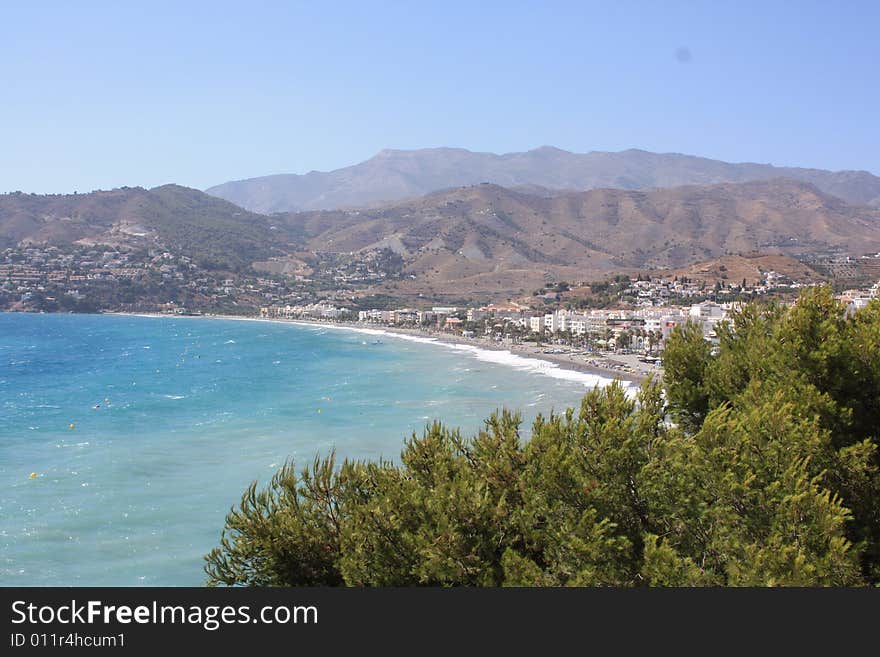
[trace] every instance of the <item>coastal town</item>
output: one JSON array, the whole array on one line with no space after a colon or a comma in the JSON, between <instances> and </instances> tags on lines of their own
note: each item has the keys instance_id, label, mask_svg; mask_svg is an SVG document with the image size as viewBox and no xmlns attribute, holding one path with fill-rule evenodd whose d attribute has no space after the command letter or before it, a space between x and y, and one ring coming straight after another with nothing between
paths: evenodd
<instances>
[{"instance_id":1,"label":"coastal town","mask_svg":"<svg viewBox=\"0 0 880 657\"><path fill-rule=\"evenodd\" d=\"M761 279L709 283L697 277L617 276L607 281L575 284L553 282L529 296L497 303L440 305L423 298L416 304L395 306L387 297L381 307L369 305L377 297L364 294L365 286L395 273L400 264L383 253L371 254L355 264L324 253L316 268L294 272L212 272L201 269L190 258L168 250L114 248L100 245L67 247L26 245L0 252L0 308L34 312L144 312L177 315L216 315L257 316L264 319L333 322L421 334L444 340L465 341L491 348L503 348L557 362L562 366L610 371L639 379L657 370L664 344L674 328L686 322L699 322L707 341L717 343L716 327L743 301L765 297L792 303L802 287L816 283L799 281L772 270L762 272ZM876 297L880 283L841 291L838 296L852 312ZM576 291L586 289L593 294L578 298Z\"/></svg>"},{"instance_id":2,"label":"coastal town","mask_svg":"<svg viewBox=\"0 0 880 657\"><path fill-rule=\"evenodd\" d=\"M683 296L703 296L705 291L694 285L656 280L630 282L643 302L636 307L577 311L559 308L543 313L516 303L470 307L434 306L429 309L400 308L387 310L375 309L354 311L325 302L305 305L268 306L260 308L260 317L266 319L301 320L336 322L408 332L415 332L442 339L473 342L485 346L510 349L525 355L537 355L561 365L623 374L638 380L658 371L665 342L675 328L689 322L700 324L705 339L714 345L719 342L716 326L729 318L742 301L701 301L688 305L664 305L671 291ZM848 290L836 296L851 312L864 307L880 293L880 281L867 288ZM755 287L759 295L771 294L782 287L798 290L800 284L780 281L773 271L768 273L763 284Z\"/></svg>"}]
</instances>

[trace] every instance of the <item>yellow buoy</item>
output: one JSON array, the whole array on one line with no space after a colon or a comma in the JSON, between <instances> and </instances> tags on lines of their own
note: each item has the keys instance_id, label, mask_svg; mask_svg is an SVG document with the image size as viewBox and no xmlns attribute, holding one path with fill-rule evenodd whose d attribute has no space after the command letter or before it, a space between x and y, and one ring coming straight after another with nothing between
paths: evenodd
<instances>
[{"instance_id":1,"label":"yellow buoy","mask_svg":"<svg viewBox=\"0 0 880 657\"><path fill-rule=\"evenodd\" d=\"M38 477L37 473L33 472L32 471L29 476L29 478L33 479Z\"/></svg>"},{"instance_id":2,"label":"yellow buoy","mask_svg":"<svg viewBox=\"0 0 880 657\"><path fill-rule=\"evenodd\" d=\"M74 423L70 423L69 428L71 430L75 429L75 425Z\"/></svg>"}]
</instances>

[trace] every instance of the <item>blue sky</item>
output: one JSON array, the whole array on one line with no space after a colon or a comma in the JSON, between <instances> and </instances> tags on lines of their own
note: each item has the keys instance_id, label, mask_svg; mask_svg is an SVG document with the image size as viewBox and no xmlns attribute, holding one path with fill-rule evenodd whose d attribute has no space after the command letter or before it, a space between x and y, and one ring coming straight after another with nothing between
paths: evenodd
<instances>
[{"instance_id":1,"label":"blue sky","mask_svg":"<svg viewBox=\"0 0 880 657\"><path fill-rule=\"evenodd\" d=\"M67 192L172 182L202 188L232 179L277 173L332 169L362 161L383 148L455 147L508 153L548 144L579 152L632 148L689 153L727 160L880 172L880 3L876 2L479 2L140 2L30 2L0 4L0 191Z\"/></svg>"}]
</instances>

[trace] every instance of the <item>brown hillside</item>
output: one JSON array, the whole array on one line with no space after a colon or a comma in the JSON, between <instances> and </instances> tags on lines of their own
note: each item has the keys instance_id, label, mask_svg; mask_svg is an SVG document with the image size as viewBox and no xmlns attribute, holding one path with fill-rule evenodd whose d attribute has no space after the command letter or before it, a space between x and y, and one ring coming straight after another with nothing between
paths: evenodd
<instances>
[{"instance_id":1,"label":"brown hillside","mask_svg":"<svg viewBox=\"0 0 880 657\"><path fill-rule=\"evenodd\" d=\"M764 273L773 271L799 282L818 282L824 280L823 276L805 264L792 257L781 255L734 255L725 256L705 262L698 263L673 270L652 271L647 273L653 276L660 276L666 279L677 276L705 282L711 285L717 282L728 283L740 283L744 278L749 285L761 282Z\"/></svg>"},{"instance_id":2,"label":"brown hillside","mask_svg":"<svg viewBox=\"0 0 880 657\"><path fill-rule=\"evenodd\" d=\"M856 253L880 250L880 210L854 206L822 193L809 184L785 180L758 182L681 187L644 192L606 189L560 194L552 197L531 195L487 184L450 190L373 209L293 214L279 217L312 250L348 252L381 247L391 248L405 258L406 273L416 278L407 285L414 289L446 287L489 292L515 292L547 277L568 280L596 279L607 273L679 267L729 254L754 252L793 255L838 247Z\"/></svg>"}]
</instances>

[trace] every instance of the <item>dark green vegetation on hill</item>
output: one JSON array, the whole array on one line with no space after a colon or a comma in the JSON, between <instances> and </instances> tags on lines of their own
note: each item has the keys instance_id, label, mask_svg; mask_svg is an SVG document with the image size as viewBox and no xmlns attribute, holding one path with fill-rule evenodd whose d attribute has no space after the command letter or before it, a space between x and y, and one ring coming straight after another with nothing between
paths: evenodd
<instances>
[{"instance_id":1,"label":"dark green vegetation on hill","mask_svg":"<svg viewBox=\"0 0 880 657\"><path fill-rule=\"evenodd\" d=\"M179 185L165 185L154 189L125 188L81 194L61 195L38 195L17 193L0 195L0 248L26 244L64 245L72 243L118 245L169 249L191 258L201 269L238 271L249 268L253 261L282 253L287 240L280 239L269 218L249 212L230 203Z\"/></svg>"},{"instance_id":2,"label":"dark green vegetation on hill","mask_svg":"<svg viewBox=\"0 0 880 657\"><path fill-rule=\"evenodd\" d=\"M675 334L666 348L665 402L660 383L646 382L634 403L615 385L586 394L579 408L535 420L531 441L521 441L518 417L506 411L492 416L472 440L436 422L406 443L400 465L344 461L338 468L330 455L298 474L292 463L281 469L264 491L252 485L228 516L221 544L206 557L209 583L233 585L745 585L846 586L880 583L880 484L878 450L880 426L880 300L848 318L826 288L806 291L794 308L750 304L721 333L720 353L713 356L698 330L688 327Z\"/></svg>"}]
</instances>

